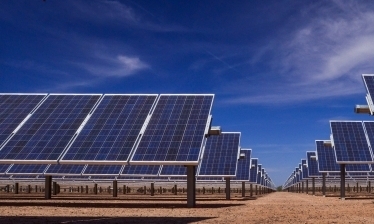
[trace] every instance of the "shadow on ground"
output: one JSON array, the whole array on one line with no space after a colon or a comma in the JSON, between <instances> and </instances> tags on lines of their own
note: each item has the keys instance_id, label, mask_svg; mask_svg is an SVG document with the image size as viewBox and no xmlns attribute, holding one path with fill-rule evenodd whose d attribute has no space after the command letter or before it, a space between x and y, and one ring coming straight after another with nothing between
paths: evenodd
<instances>
[{"instance_id":1,"label":"shadow on ground","mask_svg":"<svg viewBox=\"0 0 374 224\"><path fill-rule=\"evenodd\" d=\"M2 224L13 223L91 223L89 224L98 223L145 223L149 224L156 223L172 223L185 224L195 222L204 221L202 220L212 219L212 217L41 217L35 216L17 217L11 216L9 217L0 217L0 221Z\"/></svg>"},{"instance_id":2,"label":"shadow on ground","mask_svg":"<svg viewBox=\"0 0 374 224\"><path fill-rule=\"evenodd\" d=\"M0 207L7 206L25 207L29 206L52 207L57 207L80 208L186 208L187 206L186 204L176 203L130 203L114 202L116 203L97 203L75 202L48 202L32 201L30 202L0 202ZM231 204L215 203L213 204L197 204L195 208L219 208L240 206L244 204Z\"/></svg>"}]
</instances>

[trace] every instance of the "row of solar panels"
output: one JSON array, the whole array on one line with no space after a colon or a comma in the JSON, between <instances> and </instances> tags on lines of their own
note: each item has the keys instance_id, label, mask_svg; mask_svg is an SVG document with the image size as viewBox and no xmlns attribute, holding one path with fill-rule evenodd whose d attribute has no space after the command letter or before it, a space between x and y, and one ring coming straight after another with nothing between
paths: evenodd
<instances>
[{"instance_id":1,"label":"row of solar panels","mask_svg":"<svg viewBox=\"0 0 374 224\"><path fill-rule=\"evenodd\" d=\"M345 171L347 175L357 179L362 178L373 178L374 174L370 164L374 163L374 156L372 148L374 144L374 121L330 121L330 127L331 131L330 140L316 140L316 152L307 152L307 160L303 163L304 159L286 181L283 187L287 187L300 181L312 177L321 177L322 173L326 173L328 177L339 178L340 172L340 164L345 164ZM374 75L362 75L363 81L367 91L366 99L370 110L370 114L374 116L374 108L373 103L374 95Z\"/></svg>"},{"instance_id":2,"label":"row of solar panels","mask_svg":"<svg viewBox=\"0 0 374 224\"><path fill-rule=\"evenodd\" d=\"M145 94L38 94L0 94L0 163L17 163L54 164L58 163L93 164L105 163L154 165L161 164L198 165L201 149L210 126L211 117L210 113L214 96L213 94L198 94L194 95L182 94L169 95Z\"/></svg>"}]
</instances>

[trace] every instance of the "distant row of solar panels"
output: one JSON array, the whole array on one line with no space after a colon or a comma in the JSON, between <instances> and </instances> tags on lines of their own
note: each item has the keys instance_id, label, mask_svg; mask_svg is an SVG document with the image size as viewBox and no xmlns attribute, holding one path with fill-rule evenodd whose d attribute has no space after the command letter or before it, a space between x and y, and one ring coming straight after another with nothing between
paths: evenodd
<instances>
[{"instance_id":1,"label":"distant row of solar panels","mask_svg":"<svg viewBox=\"0 0 374 224\"><path fill-rule=\"evenodd\" d=\"M0 144L0 163L42 163L47 164L60 163L91 164L108 163L149 165L166 164L197 165L203 144L210 125L211 117L210 113L214 96L213 94L163 94L159 95L155 94L56 94L0 94L0 123L1 127Z\"/></svg>"}]
</instances>

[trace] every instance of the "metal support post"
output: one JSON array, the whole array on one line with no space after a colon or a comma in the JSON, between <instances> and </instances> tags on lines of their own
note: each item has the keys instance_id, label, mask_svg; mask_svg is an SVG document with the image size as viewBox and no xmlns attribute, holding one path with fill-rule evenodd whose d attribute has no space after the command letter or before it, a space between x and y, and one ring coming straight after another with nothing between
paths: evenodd
<instances>
[{"instance_id":1,"label":"metal support post","mask_svg":"<svg viewBox=\"0 0 374 224\"><path fill-rule=\"evenodd\" d=\"M340 172L341 178L340 176L341 181L340 190L340 198L341 200L345 200L345 164L341 164L340 167Z\"/></svg>"},{"instance_id":2,"label":"metal support post","mask_svg":"<svg viewBox=\"0 0 374 224\"><path fill-rule=\"evenodd\" d=\"M196 205L196 184L195 171L195 166L187 166L187 207L192 208L194 208Z\"/></svg>"}]
</instances>

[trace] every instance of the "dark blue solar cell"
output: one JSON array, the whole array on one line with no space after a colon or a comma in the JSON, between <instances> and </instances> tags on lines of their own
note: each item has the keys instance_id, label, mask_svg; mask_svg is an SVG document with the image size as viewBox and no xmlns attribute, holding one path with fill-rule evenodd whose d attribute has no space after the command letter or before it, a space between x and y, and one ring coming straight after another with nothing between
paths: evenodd
<instances>
[{"instance_id":1,"label":"dark blue solar cell","mask_svg":"<svg viewBox=\"0 0 374 224\"><path fill-rule=\"evenodd\" d=\"M15 95L7 94L0 94L0 147L4 142L10 135L20 124L27 116L40 102L47 94L36 94L32 95L14 94Z\"/></svg>"},{"instance_id":2,"label":"dark blue solar cell","mask_svg":"<svg viewBox=\"0 0 374 224\"><path fill-rule=\"evenodd\" d=\"M346 167L346 172L352 173L357 172L370 172L371 170L371 166L368 164L346 164L345 169Z\"/></svg>"},{"instance_id":3,"label":"dark blue solar cell","mask_svg":"<svg viewBox=\"0 0 374 224\"><path fill-rule=\"evenodd\" d=\"M335 150L331 147L333 146L324 145L324 141L318 140L315 141L316 145L316 149L318 161L318 170L321 172L340 172L340 165L336 163Z\"/></svg>"},{"instance_id":4,"label":"dark blue solar cell","mask_svg":"<svg viewBox=\"0 0 374 224\"><path fill-rule=\"evenodd\" d=\"M363 75L363 79L368 93L372 101L374 100L374 76L372 75Z\"/></svg>"},{"instance_id":5,"label":"dark blue solar cell","mask_svg":"<svg viewBox=\"0 0 374 224\"><path fill-rule=\"evenodd\" d=\"M68 149L61 162L79 160L80 162L89 161L127 161L131 151L133 148L148 115L158 95L154 94L152 95L105 95L96 109L70 148Z\"/></svg>"},{"instance_id":6,"label":"dark blue solar cell","mask_svg":"<svg viewBox=\"0 0 374 224\"><path fill-rule=\"evenodd\" d=\"M205 176L200 176L202 177L197 177L197 181L206 182L214 181L215 182L220 181L224 181L224 178L222 177L216 177L210 176L212 177L207 176L203 177Z\"/></svg>"},{"instance_id":7,"label":"dark blue solar cell","mask_svg":"<svg viewBox=\"0 0 374 224\"><path fill-rule=\"evenodd\" d=\"M5 173L9 168L11 165L9 164L0 164L0 174L5 174Z\"/></svg>"},{"instance_id":8,"label":"dark blue solar cell","mask_svg":"<svg viewBox=\"0 0 374 224\"><path fill-rule=\"evenodd\" d=\"M160 95L159 99L156 105L146 129L134 154L130 162L139 163L159 162L169 161L184 164L193 162L197 165L204 138L205 131L210 113L214 95Z\"/></svg>"},{"instance_id":9,"label":"dark blue solar cell","mask_svg":"<svg viewBox=\"0 0 374 224\"><path fill-rule=\"evenodd\" d=\"M364 122L364 127L367 134L368 139L370 143L371 147L374 147L374 122L370 121L364 121L363 124Z\"/></svg>"},{"instance_id":10,"label":"dark blue solar cell","mask_svg":"<svg viewBox=\"0 0 374 224\"><path fill-rule=\"evenodd\" d=\"M46 170L45 174L50 174L69 175L77 175L81 174L85 166L86 165L81 165L63 164L53 164L49 166L50 167Z\"/></svg>"},{"instance_id":11,"label":"dark blue solar cell","mask_svg":"<svg viewBox=\"0 0 374 224\"><path fill-rule=\"evenodd\" d=\"M245 157L238 160L237 168L236 177L233 177L232 180L238 180L245 181L249 181L250 175L251 156L251 150L249 149L241 149L240 152L240 154L244 154L245 156Z\"/></svg>"},{"instance_id":12,"label":"dark blue solar cell","mask_svg":"<svg viewBox=\"0 0 374 224\"><path fill-rule=\"evenodd\" d=\"M238 157L240 138L240 133L223 133L218 136L210 136L207 140L203 156L198 173L198 176L235 176L237 167Z\"/></svg>"},{"instance_id":13,"label":"dark blue solar cell","mask_svg":"<svg viewBox=\"0 0 374 224\"><path fill-rule=\"evenodd\" d=\"M162 170L161 168L160 176L187 176L187 168L185 166L181 165L163 165Z\"/></svg>"},{"instance_id":14,"label":"dark blue solar cell","mask_svg":"<svg viewBox=\"0 0 374 224\"><path fill-rule=\"evenodd\" d=\"M355 177L363 177L367 178L368 176L368 172L350 172L349 171L348 176Z\"/></svg>"},{"instance_id":15,"label":"dark blue solar cell","mask_svg":"<svg viewBox=\"0 0 374 224\"><path fill-rule=\"evenodd\" d=\"M303 179L308 179L309 177L307 165L306 159L302 159L302 175Z\"/></svg>"},{"instance_id":16,"label":"dark blue solar cell","mask_svg":"<svg viewBox=\"0 0 374 224\"><path fill-rule=\"evenodd\" d=\"M250 175L250 183L257 183L258 166L258 159L256 158L252 159L251 160Z\"/></svg>"},{"instance_id":17,"label":"dark blue solar cell","mask_svg":"<svg viewBox=\"0 0 374 224\"><path fill-rule=\"evenodd\" d=\"M6 174L17 175L34 174L38 174L42 175L48 166L47 164L14 164L9 170Z\"/></svg>"},{"instance_id":18,"label":"dark blue solar cell","mask_svg":"<svg viewBox=\"0 0 374 224\"><path fill-rule=\"evenodd\" d=\"M0 152L0 160L8 160L49 161L57 161L57 160L84 120L100 97L100 95L49 95L48 97L25 123L3 148Z\"/></svg>"},{"instance_id":19,"label":"dark blue solar cell","mask_svg":"<svg viewBox=\"0 0 374 224\"><path fill-rule=\"evenodd\" d=\"M120 172L122 168L122 165L87 165L86 169L84 170L83 175L119 175Z\"/></svg>"},{"instance_id":20,"label":"dark blue solar cell","mask_svg":"<svg viewBox=\"0 0 374 224\"><path fill-rule=\"evenodd\" d=\"M314 152L307 152L307 161L308 171L309 177L317 177L321 176L321 173L319 173L317 160L316 157L316 153Z\"/></svg>"},{"instance_id":21,"label":"dark blue solar cell","mask_svg":"<svg viewBox=\"0 0 374 224\"><path fill-rule=\"evenodd\" d=\"M262 175L261 168L262 170L262 166L263 165L259 164L258 165L257 172L258 170L257 175L257 181L256 179L257 184L261 184Z\"/></svg>"},{"instance_id":22,"label":"dark blue solar cell","mask_svg":"<svg viewBox=\"0 0 374 224\"><path fill-rule=\"evenodd\" d=\"M373 162L371 154L367 140L362 122L352 121L330 121L331 131L332 131L335 153L336 151L337 162L357 162L362 163Z\"/></svg>"},{"instance_id":23,"label":"dark blue solar cell","mask_svg":"<svg viewBox=\"0 0 374 224\"><path fill-rule=\"evenodd\" d=\"M121 175L125 175L150 176L154 176L158 175L161 165L126 165L121 173Z\"/></svg>"}]
</instances>

